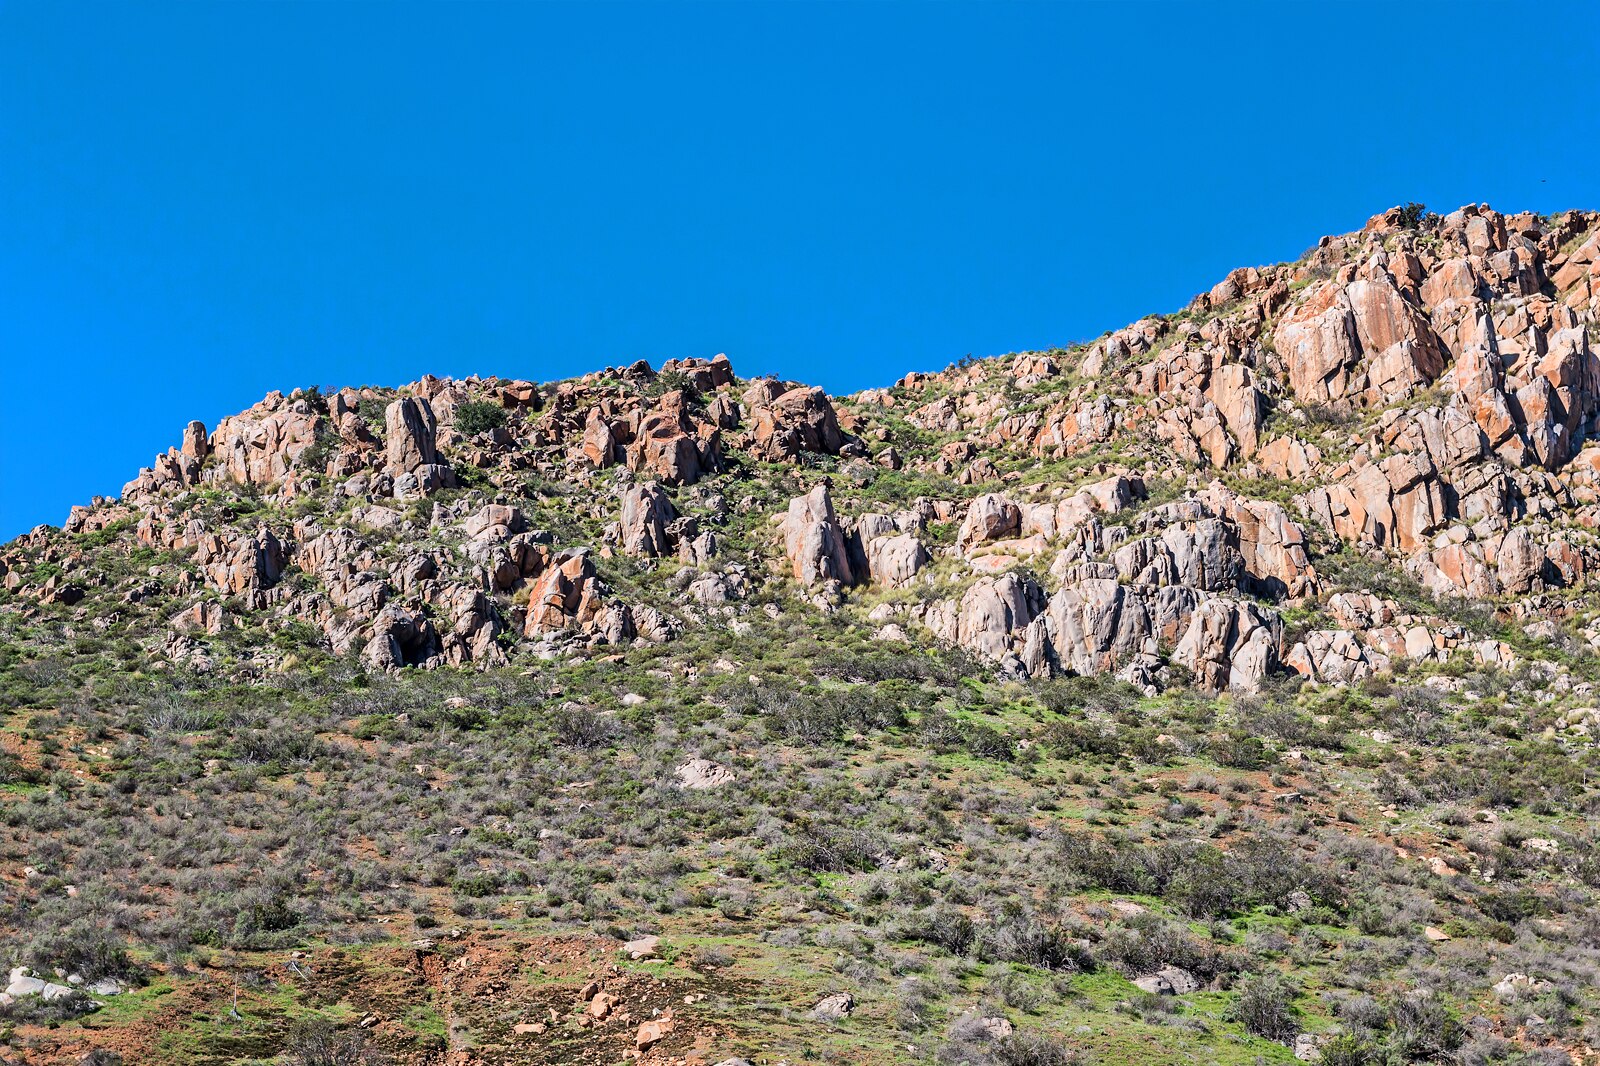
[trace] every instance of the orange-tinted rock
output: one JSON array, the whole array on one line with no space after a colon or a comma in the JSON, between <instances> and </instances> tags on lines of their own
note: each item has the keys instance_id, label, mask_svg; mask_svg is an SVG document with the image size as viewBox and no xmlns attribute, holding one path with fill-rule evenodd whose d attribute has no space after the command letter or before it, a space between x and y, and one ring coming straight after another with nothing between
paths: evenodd
<instances>
[{"instance_id":1,"label":"orange-tinted rock","mask_svg":"<svg viewBox=\"0 0 1600 1066\"><path fill-rule=\"evenodd\" d=\"M804 496L792 499L782 523L785 548L795 579L806 586L830 581L850 586L857 580L844 531L835 513L826 484L821 484Z\"/></svg>"},{"instance_id":2,"label":"orange-tinted rock","mask_svg":"<svg viewBox=\"0 0 1600 1066\"><path fill-rule=\"evenodd\" d=\"M752 411L751 450L770 461L791 460L803 452L837 455L845 442L833 406L821 388L812 387L791 389L774 398L758 397ZM752 397L753 391L745 393L747 403Z\"/></svg>"}]
</instances>

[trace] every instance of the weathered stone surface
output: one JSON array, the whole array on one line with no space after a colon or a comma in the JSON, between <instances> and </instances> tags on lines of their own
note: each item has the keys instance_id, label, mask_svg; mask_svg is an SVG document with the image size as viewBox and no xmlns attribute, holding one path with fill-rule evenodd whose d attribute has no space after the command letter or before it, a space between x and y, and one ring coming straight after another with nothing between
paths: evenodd
<instances>
[{"instance_id":1,"label":"weathered stone surface","mask_svg":"<svg viewBox=\"0 0 1600 1066\"><path fill-rule=\"evenodd\" d=\"M61 531L32 534L0 559L0 583L25 609L74 609L74 626L120 624L116 611L76 609L107 594L122 608L160 601L158 645L172 664L197 665L241 628L309 622L337 655L366 651L375 667L496 662L520 652L510 628L551 658L628 640L665 640L697 624L742 625L749 609L792 609L761 593L774 564L809 586L808 601L854 625L850 599L877 598L871 632L912 643L932 635L971 648L1005 676L1113 672L1147 689L1190 677L1206 688L1248 690L1279 669L1338 684L1407 660L1508 664L1513 650L1427 613L1329 600L1330 620L1285 647L1277 612L1323 590L1311 558L1347 544L1442 596L1495 598L1500 617L1540 639L1565 631L1600 564L1600 447L1600 368L1590 339L1600 310L1600 215L1502 216L1476 204L1438 219L1385 211L1361 233L1325 240L1298 262L1234 271L1177 316L1150 316L1083 348L972 361L835 403L819 390L768 379L737 386L727 359L634 363L544 387L510 379L423 379L404 388L277 393L208 431L195 422L114 500L73 509ZM767 473L750 458L830 467L853 498L884 501L914 478L943 494L896 513L834 513L827 486L793 502L780 522L783 562L769 541L752 547L742 520L769 495L739 482ZM621 571L672 583L655 607L608 599L575 531L598 528L597 551L675 560ZM130 544L186 557L165 573L97 574L79 555L126 529ZM466 439L452 429L463 404L488 401L509 412L503 427ZM240 672L257 675L283 657L264 645ZM515 501L554 529L532 532ZM472 487L443 496L459 470ZM1142 506L1146 477L1162 501ZM923 581L943 598L919 602Z\"/></svg>"},{"instance_id":2,"label":"weathered stone surface","mask_svg":"<svg viewBox=\"0 0 1600 1066\"><path fill-rule=\"evenodd\" d=\"M857 578L851 563L846 537L832 504L827 485L823 483L804 496L792 499L782 523L785 548L795 579L806 586L832 581L845 585L854 584Z\"/></svg>"},{"instance_id":3,"label":"weathered stone surface","mask_svg":"<svg viewBox=\"0 0 1600 1066\"><path fill-rule=\"evenodd\" d=\"M404 397L389 404L385 412L386 434L386 469L390 474L415 473L421 467L438 465L439 457L436 447L436 420L431 406L426 399Z\"/></svg>"},{"instance_id":4,"label":"weathered stone surface","mask_svg":"<svg viewBox=\"0 0 1600 1066\"><path fill-rule=\"evenodd\" d=\"M304 400L287 400L279 393L274 393L247 412L221 420L212 436L209 447L217 462L222 476L234 482L263 486L273 485L286 477L301 454L314 443L324 419Z\"/></svg>"},{"instance_id":5,"label":"weathered stone surface","mask_svg":"<svg viewBox=\"0 0 1600 1066\"><path fill-rule=\"evenodd\" d=\"M531 588L523 633L531 637L572 627L591 627L601 613L599 580L592 560L586 550L570 550L559 553Z\"/></svg>"},{"instance_id":6,"label":"weathered stone surface","mask_svg":"<svg viewBox=\"0 0 1600 1066\"><path fill-rule=\"evenodd\" d=\"M668 485L687 485L698 481L703 474L720 470L722 466L720 435L716 428L696 421L691 416L687 398L680 389L663 394L656 407L642 416L634 442L627 447L629 465L635 472L651 476Z\"/></svg>"},{"instance_id":7,"label":"weathered stone surface","mask_svg":"<svg viewBox=\"0 0 1600 1066\"><path fill-rule=\"evenodd\" d=\"M928 551L916 536L906 533L875 537L865 547L869 575L874 583L889 588L903 587L911 583L918 572L932 562Z\"/></svg>"},{"instance_id":8,"label":"weathered stone surface","mask_svg":"<svg viewBox=\"0 0 1600 1066\"><path fill-rule=\"evenodd\" d=\"M812 1008L811 1015L820 1020L837 1021L849 1016L855 1008L854 996L847 992L838 992L825 997Z\"/></svg>"},{"instance_id":9,"label":"weathered stone surface","mask_svg":"<svg viewBox=\"0 0 1600 1066\"><path fill-rule=\"evenodd\" d=\"M1021 509L1003 495L991 493L980 496L973 500L957 535L957 548L965 553L983 542L1001 540L1019 532L1021 527Z\"/></svg>"},{"instance_id":10,"label":"weathered stone surface","mask_svg":"<svg viewBox=\"0 0 1600 1066\"><path fill-rule=\"evenodd\" d=\"M764 394L754 389L744 395L746 403L751 405L751 450L770 461L792 460L803 452L838 455L845 441L834 408L822 389L814 387L789 389L773 397L768 389Z\"/></svg>"},{"instance_id":11,"label":"weathered stone surface","mask_svg":"<svg viewBox=\"0 0 1600 1066\"><path fill-rule=\"evenodd\" d=\"M678 767L674 774L679 782L685 789L696 790L714 789L730 783L734 780L734 775L728 768L702 758L696 758Z\"/></svg>"},{"instance_id":12,"label":"weathered stone surface","mask_svg":"<svg viewBox=\"0 0 1600 1066\"><path fill-rule=\"evenodd\" d=\"M373 635L364 648L361 657L364 665L374 670L391 670L406 666L433 666L440 650L438 636L430 619L392 603L381 610L372 627Z\"/></svg>"},{"instance_id":13,"label":"weathered stone surface","mask_svg":"<svg viewBox=\"0 0 1600 1066\"><path fill-rule=\"evenodd\" d=\"M677 517L677 512L669 497L658 485L641 484L628 487L623 493L620 522L620 537L623 550L630 555L646 557L668 556L674 553L674 543L667 530Z\"/></svg>"}]
</instances>

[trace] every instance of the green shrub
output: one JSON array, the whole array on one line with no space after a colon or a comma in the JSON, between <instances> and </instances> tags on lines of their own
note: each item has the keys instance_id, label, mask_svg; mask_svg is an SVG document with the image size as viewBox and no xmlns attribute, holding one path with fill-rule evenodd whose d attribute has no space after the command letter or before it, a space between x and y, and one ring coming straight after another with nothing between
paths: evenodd
<instances>
[{"instance_id":1,"label":"green shrub","mask_svg":"<svg viewBox=\"0 0 1600 1066\"><path fill-rule=\"evenodd\" d=\"M507 414L504 408L497 404L487 401L469 401L457 406L454 415L454 425L457 431L468 437L500 428L506 424Z\"/></svg>"},{"instance_id":2,"label":"green shrub","mask_svg":"<svg viewBox=\"0 0 1600 1066\"><path fill-rule=\"evenodd\" d=\"M1427 211L1425 204L1413 201L1400 208L1400 225L1407 229L1417 229L1423 222L1438 217Z\"/></svg>"},{"instance_id":3,"label":"green shrub","mask_svg":"<svg viewBox=\"0 0 1600 1066\"><path fill-rule=\"evenodd\" d=\"M1243 1024L1247 1031L1259 1037L1284 1043L1290 1040L1299 1032L1298 1013L1293 1003L1296 991L1289 982L1275 974L1252 975L1240 982L1237 998L1231 1012L1233 1018Z\"/></svg>"}]
</instances>

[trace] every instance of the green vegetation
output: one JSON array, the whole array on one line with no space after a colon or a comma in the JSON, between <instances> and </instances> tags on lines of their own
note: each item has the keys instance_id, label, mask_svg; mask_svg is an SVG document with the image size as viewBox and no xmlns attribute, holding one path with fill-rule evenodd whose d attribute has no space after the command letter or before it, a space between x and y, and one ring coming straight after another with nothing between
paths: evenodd
<instances>
[{"instance_id":1,"label":"green vegetation","mask_svg":"<svg viewBox=\"0 0 1600 1066\"><path fill-rule=\"evenodd\" d=\"M463 403L457 407L454 413L454 425L458 432L467 437L471 437L503 427L507 420L507 412L502 405L489 401L474 400Z\"/></svg>"}]
</instances>

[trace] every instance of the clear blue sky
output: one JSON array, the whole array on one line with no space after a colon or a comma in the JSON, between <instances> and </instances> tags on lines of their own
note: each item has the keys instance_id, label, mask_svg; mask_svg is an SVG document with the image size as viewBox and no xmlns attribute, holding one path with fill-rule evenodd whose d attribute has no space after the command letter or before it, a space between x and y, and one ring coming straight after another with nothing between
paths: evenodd
<instances>
[{"instance_id":1,"label":"clear blue sky","mask_svg":"<svg viewBox=\"0 0 1600 1066\"><path fill-rule=\"evenodd\" d=\"M848 392L959 358L1069 342L1181 304L1235 266L1282 260L1394 203L1417 199L1440 211L1481 200L1507 210L1600 207L1600 17L1594 4L948 5L169 5L0 2L0 349L8 393L0 429L0 539L64 517L70 504L117 490L197 416L209 425L279 387L406 382L428 372L554 379L625 361L728 352L740 373L771 372Z\"/></svg>"}]
</instances>

